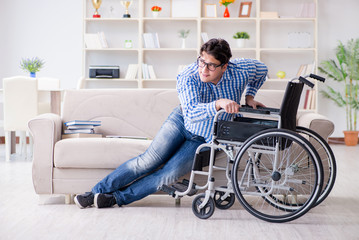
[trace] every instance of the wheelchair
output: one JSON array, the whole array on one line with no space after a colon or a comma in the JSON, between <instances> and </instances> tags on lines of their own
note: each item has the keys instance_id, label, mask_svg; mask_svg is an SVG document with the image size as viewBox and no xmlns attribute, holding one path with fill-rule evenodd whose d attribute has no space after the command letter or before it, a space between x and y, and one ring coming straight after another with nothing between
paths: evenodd
<instances>
[{"instance_id":1,"label":"wheelchair","mask_svg":"<svg viewBox=\"0 0 359 240\"><path fill-rule=\"evenodd\" d=\"M222 209L229 209L234 203L236 197L244 208L254 216L265 221L278 223L291 221L297 219L322 202L329 194L334 185L336 174L336 164L333 152L325 140L312 130L296 126L296 116L304 83L313 89L314 84L306 78L310 77L323 82L325 78L311 74L306 76L292 79L288 82L280 109L270 108L263 108L253 109L247 106L240 107L240 113L258 116L256 118L248 117L233 118L229 121L221 120L221 114L228 114L223 110L218 111L214 118L213 133L213 139L211 143L204 143L197 148L190 179L170 186L163 185L161 189L177 199L186 195L192 196L201 190L205 192L195 197L192 204L192 211L198 218L207 219L213 215L215 208ZM227 186L216 186L212 171L223 171L227 180ZM221 166L214 164L217 152L223 152L227 157L226 166ZM208 182L202 186L193 183L197 174L207 176ZM203 158L203 152L207 152L209 157ZM202 169L208 165L207 171Z\"/></svg>"}]
</instances>

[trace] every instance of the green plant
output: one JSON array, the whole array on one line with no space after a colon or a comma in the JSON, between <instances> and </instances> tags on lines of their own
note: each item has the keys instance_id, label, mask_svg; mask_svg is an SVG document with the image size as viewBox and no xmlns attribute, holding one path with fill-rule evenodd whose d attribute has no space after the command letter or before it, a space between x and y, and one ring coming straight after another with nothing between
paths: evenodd
<instances>
[{"instance_id":1,"label":"green plant","mask_svg":"<svg viewBox=\"0 0 359 240\"><path fill-rule=\"evenodd\" d=\"M180 38L183 38L184 39L188 37L190 30L188 29L189 30L181 29L178 33Z\"/></svg>"},{"instance_id":2,"label":"green plant","mask_svg":"<svg viewBox=\"0 0 359 240\"><path fill-rule=\"evenodd\" d=\"M20 65L21 69L22 69L31 73L33 73L37 72L43 67L45 62L37 57L35 57L31 59L30 58L26 58L21 60Z\"/></svg>"},{"instance_id":3,"label":"green plant","mask_svg":"<svg viewBox=\"0 0 359 240\"><path fill-rule=\"evenodd\" d=\"M237 32L234 36L233 34L233 38L236 39L249 39L250 37L250 35L246 32Z\"/></svg>"},{"instance_id":4,"label":"green plant","mask_svg":"<svg viewBox=\"0 0 359 240\"><path fill-rule=\"evenodd\" d=\"M331 99L340 107L345 107L346 111L346 122L348 131L356 131L357 127L357 110L359 109L358 94L359 68L359 39L350 39L345 46L341 41L336 48L336 60L330 59L322 62L319 69L322 73L326 74L329 78L344 84L344 90L337 90L329 86L328 87L327 91L321 91L324 97Z\"/></svg>"}]
</instances>

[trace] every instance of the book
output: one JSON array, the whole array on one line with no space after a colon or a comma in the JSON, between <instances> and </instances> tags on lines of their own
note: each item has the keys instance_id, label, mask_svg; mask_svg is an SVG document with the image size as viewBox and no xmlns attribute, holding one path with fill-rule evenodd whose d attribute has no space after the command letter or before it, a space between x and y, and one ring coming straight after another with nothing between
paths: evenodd
<instances>
[{"instance_id":1,"label":"book","mask_svg":"<svg viewBox=\"0 0 359 240\"><path fill-rule=\"evenodd\" d=\"M64 134L62 135L62 139L73 138L102 138L102 134L92 133L94 134L80 133L76 133L72 134Z\"/></svg>"},{"instance_id":2,"label":"book","mask_svg":"<svg viewBox=\"0 0 359 240\"><path fill-rule=\"evenodd\" d=\"M308 100L310 91L308 88L305 92L306 93L301 93L305 95L304 104L302 107L303 109L307 109L306 108L308 104Z\"/></svg>"},{"instance_id":3,"label":"book","mask_svg":"<svg viewBox=\"0 0 359 240\"><path fill-rule=\"evenodd\" d=\"M160 48L159 37L158 38L158 33L143 33L144 42L145 48Z\"/></svg>"},{"instance_id":4,"label":"book","mask_svg":"<svg viewBox=\"0 0 359 240\"><path fill-rule=\"evenodd\" d=\"M260 17L263 18L278 18L278 12L260 12Z\"/></svg>"},{"instance_id":5,"label":"book","mask_svg":"<svg viewBox=\"0 0 359 240\"><path fill-rule=\"evenodd\" d=\"M309 89L307 90L309 93L308 92L308 96L305 107L303 108L308 110L311 109L312 100L313 96L313 90Z\"/></svg>"},{"instance_id":6,"label":"book","mask_svg":"<svg viewBox=\"0 0 359 240\"><path fill-rule=\"evenodd\" d=\"M140 136L130 136L114 135L107 135L106 138L120 138L131 139L146 140L150 140L146 137Z\"/></svg>"},{"instance_id":7,"label":"book","mask_svg":"<svg viewBox=\"0 0 359 240\"><path fill-rule=\"evenodd\" d=\"M78 125L86 125L101 126L101 121L97 121L85 120L71 120L73 121L64 122L65 126Z\"/></svg>"},{"instance_id":8,"label":"book","mask_svg":"<svg viewBox=\"0 0 359 240\"><path fill-rule=\"evenodd\" d=\"M315 109L316 105L315 107L316 103L316 92L313 90L311 90L311 99L309 107L309 109Z\"/></svg>"},{"instance_id":9,"label":"book","mask_svg":"<svg viewBox=\"0 0 359 240\"><path fill-rule=\"evenodd\" d=\"M296 17L301 18L315 18L316 14L316 8L315 3L301 3L299 7L297 12Z\"/></svg>"},{"instance_id":10,"label":"book","mask_svg":"<svg viewBox=\"0 0 359 240\"><path fill-rule=\"evenodd\" d=\"M154 70L153 65L148 65L147 68L148 66L149 78L152 79L156 79L157 78L155 73Z\"/></svg>"},{"instance_id":11,"label":"book","mask_svg":"<svg viewBox=\"0 0 359 240\"><path fill-rule=\"evenodd\" d=\"M149 73L148 65L144 63L142 63L142 75L143 79L148 79L150 78Z\"/></svg>"},{"instance_id":12,"label":"book","mask_svg":"<svg viewBox=\"0 0 359 240\"><path fill-rule=\"evenodd\" d=\"M137 75L138 69L138 64L129 64L125 78L126 79L135 79Z\"/></svg>"},{"instance_id":13,"label":"book","mask_svg":"<svg viewBox=\"0 0 359 240\"><path fill-rule=\"evenodd\" d=\"M104 32L98 32L98 35L101 45L102 48L108 48L108 45Z\"/></svg>"},{"instance_id":14,"label":"book","mask_svg":"<svg viewBox=\"0 0 359 240\"><path fill-rule=\"evenodd\" d=\"M76 129L94 129L95 126L94 125L82 124L84 125L80 124L82 125L76 124L78 125L71 125L67 126L67 129L73 130Z\"/></svg>"},{"instance_id":15,"label":"book","mask_svg":"<svg viewBox=\"0 0 359 240\"><path fill-rule=\"evenodd\" d=\"M102 44L99 37L97 33L93 34L94 33L86 33L88 34L84 34L84 39L86 48L93 49L102 49Z\"/></svg>"},{"instance_id":16,"label":"book","mask_svg":"<svg viewBox=\"0 0 359 240\"><path fill-rule=\"evenodd\" d=\"M94 129L65 129L64 132L64 134L68 134L79 133L85 133L92 134L94 133Z\"/></svg>"},{"instance_id":17,"label":"book","mask_svg":"<svg viewBox=\"0 0 359 240\"><path fill-rule=\"evenodd\" d=\"M303 75L304 73L305 71L306 73L306 64L301 64L296 75L298 77Z\"/></svg>"},{"instance_id":18,"label":"book","mask_svg":"<svg viewBox=\"0 0 359 240\"><path fill-rule=\"evenodd\" d=\"M154 33L153 37L154 36L155 49L156 48L160 48L160 45L158 33L156 33L158 32Z\"/></svg>"}]
</instances>

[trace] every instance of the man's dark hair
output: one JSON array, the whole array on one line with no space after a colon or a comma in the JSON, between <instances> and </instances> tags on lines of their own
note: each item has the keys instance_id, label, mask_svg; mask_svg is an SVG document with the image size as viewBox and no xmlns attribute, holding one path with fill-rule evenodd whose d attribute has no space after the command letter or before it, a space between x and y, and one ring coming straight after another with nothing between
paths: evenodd
<instances>
[{"instance_id":1,"label":"man's dark hair","mask_svg":"<svg viewBox=\"0 0 359 240\"><path fill-rule=\"evenodd\" d=\"M200 50L200 56L204 52L212 56L223 64L227 64L232 56L231 50L229 45L228 42L223 39L218 38L213 38L203 44Z\"/></svg>"}]
</instances>

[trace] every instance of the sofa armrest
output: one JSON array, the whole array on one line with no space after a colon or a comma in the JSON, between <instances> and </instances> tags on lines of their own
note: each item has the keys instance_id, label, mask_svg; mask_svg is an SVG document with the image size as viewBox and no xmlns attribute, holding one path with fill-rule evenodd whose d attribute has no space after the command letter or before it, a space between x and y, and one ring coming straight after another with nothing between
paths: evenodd
<instances>
[{"instance_id":1,"label":"sofa armrest","mask_svg":"<svg viewBox=\"0 0 359 240\"><path fill-rule=\"evenodd\" d=\"M53 193L52 184L52 180L54 148L55 143L61 139L62 123L60 115L49 113L38 116L32 119L28 122L28 126L31 134L33 138L33 154L32 175L34 188L36 193L41 194L49 194Z\"/></svg>"},{"instance_id":2,"label":"sofa armrest","mask_svg":"<svg viewBox=\"0 0 359 240\"><path fill-rule=\"evenodd\" d=\"M328 141L328 137L333 133L334 129L334 123L324 116L316 113L305 113L298 117L297 121L297 125L300 126L310 129L316 132L327 141Z\"/></svg>"}]
</instances>

